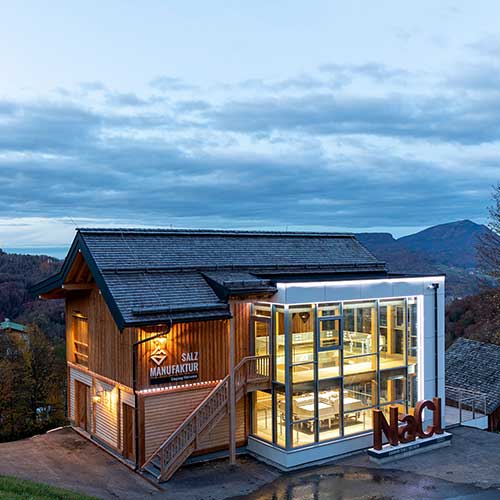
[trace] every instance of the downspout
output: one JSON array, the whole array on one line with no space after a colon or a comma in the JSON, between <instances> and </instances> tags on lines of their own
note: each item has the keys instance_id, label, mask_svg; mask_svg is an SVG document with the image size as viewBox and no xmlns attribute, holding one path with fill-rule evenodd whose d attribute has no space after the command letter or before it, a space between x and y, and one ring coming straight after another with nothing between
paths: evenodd
<instances>
[{"instance_id":1,"label":"downspout","mask_svg":"<svg viewBox=\"0 0 500 500\"><path fill-rule=\"evenodd\" d=\"M152 336L135 342L133 344L133 358L132 362L133 372L133 381L134 403L134 426L135 470L140 470L139 450L140 446L139 433L139 423L138 419L139 415L137 387L138 350L138 346L161 336L167 335L170 331L172 327L172 322L171 321L168 329Z\"/></svg>"},{"instance_id":2,"label":"downspout","mask_svg":"<svg viewBox=\"0 0 500 500\"><path fill-rule=\"evenodd\" d=\"M434 283L431 285L434 291L434 338L435 360L435 396L439 398L439 385L438 380L439 370L438 372L439 366L438 339L438 293L439 283Z\"/></svg>"}]
</instances>

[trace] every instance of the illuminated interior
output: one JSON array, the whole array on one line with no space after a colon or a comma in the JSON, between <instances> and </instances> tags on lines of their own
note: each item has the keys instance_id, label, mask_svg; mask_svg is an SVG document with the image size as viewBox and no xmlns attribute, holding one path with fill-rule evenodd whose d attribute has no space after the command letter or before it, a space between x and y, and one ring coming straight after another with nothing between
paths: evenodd
<instances>
[{"instance_id":1,"label":"illuminated interior","mask_svg":"<svg viewBox=\"0 0 500 500\"><path fill-rule=\"evenodd\" d=\"M290 305L260 303L253 306L252 320L255 355L271 354L272 363L272 390L253 392L252 417L252 433L259 438L285 448L293 448L367 432L372 429L372 408L381 408L385 411L391 405L398 405L401 411L410 412L417 400L417 297L395 299Z\"/></svg>"}]
</instances>

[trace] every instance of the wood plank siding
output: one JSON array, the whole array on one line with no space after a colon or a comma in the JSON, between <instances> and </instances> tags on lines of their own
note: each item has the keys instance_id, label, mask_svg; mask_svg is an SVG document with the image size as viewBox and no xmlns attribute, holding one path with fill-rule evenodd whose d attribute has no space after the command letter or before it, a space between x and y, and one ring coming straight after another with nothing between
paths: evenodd
<instances>
[{"instance_id":1,"label":"wood plank siding","mask_svg":"<svg viewBox=\"0 0 500 500\"><path fill-rule=\"evenodd\" d=\"M75 341L76 319L75 314L80 314L88 320L88 348L89 352L88 369L93 372L132 388L132 347L136 334L134 328L126 328L123 332L119 331L112 317L108 307L96 286L92 290L68 292L66 302L67 360L76 363L75 350Z\"/></svg>"},{"instance_id":2,"label":"wood plank siding","mask_svg":"<svg viewBox=\"0 0 500 500\"><path fill-rule=\"evenodd\" d=\"M167 354L168 364L180 363L182 352L198 352L199 371L197 381L203 382L220 380L228 374L229 328L229 320L218 320L178 324L174 325L166 337L166 344L164 348ZM236 364L244 357L250 355L250 303L236 303L234 308L235 314L236 358ZM138 354L139 362L138 387L142 389L151 387L149 379L150 356L154 346L153 342L148 342L140 345ZM148 338L161 331L161 328L153 328L139 329L139 339ZM178 385L176 383L166 384L166 386Z\"/></svg>"},{"instance_id":3,"label":"wood plank siding","mask_svg":"<svg viewBox=\"0 0 500 500\"><path fill-rule=\"evenodd\" d=\"M175 390L157 395L152 395L141 397L144 407L144 449L146 458L150 456L162 443L181 424L212 390L213 386L192 389ZM227 448L229 440L229 420L227 416L199 443L196 454L202 454ZM245 397L237 403L237 422L236 437L238 446L243 446L246 442L248 434L247 403Z\"/></svg>"}]
</instances>

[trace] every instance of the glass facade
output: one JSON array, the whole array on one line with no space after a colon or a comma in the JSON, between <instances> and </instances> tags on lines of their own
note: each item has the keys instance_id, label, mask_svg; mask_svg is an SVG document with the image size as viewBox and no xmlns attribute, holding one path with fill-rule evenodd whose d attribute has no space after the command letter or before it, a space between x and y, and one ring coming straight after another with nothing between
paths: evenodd
<instances>
[{"instance_id":1,"label":"glass facade","mask_svg":"<svg viewBox=\"0 0 500 500\"><path fill-rule=\"evenodd\" d=\"M372 408L380 408L387 412L390 405L400 406L401 411L410 412L418 399L417 368L417 297L406 298L291 305L271 304L254 304L252 318L255 354L270 354L272 361L272 390L258 391L252 395L252 411L253 435L284 448L294 448L368 432L372 429Z\"/></svg>"}]
</instances>

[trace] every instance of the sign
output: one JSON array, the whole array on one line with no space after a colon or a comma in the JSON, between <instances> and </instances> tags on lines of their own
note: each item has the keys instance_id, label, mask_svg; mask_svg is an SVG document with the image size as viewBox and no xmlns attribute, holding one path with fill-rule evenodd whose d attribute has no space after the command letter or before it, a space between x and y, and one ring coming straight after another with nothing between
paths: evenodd
<instances>
[{"instance_id":1,"label":"sign","mask_svg":"<svg viewBox=\"0 0 500 500\"><path fill-rule=\"evenodd\" d=\"M388 423L382 411L377 409L373 410L373 448L376 450L381 450L383 445L382 440L384 434L390 445L397 446L401 443L408 443L416 440L416 438L423 439L431 437L435 434L442 434L443 430L441 426L441 399L435 397L432 401L428 400L419 401L415 406L414 415L403 414L399 415L397 406L390 406L390 417ZM433 423L423 430L423 412L425 408L433 413Z\"/></svg>"},{"instance_id":2,"label":"sign","mask_svg":"<svg viewBox=\"0 0 500 500\"><path fill-rule=\"evenodd\" d=\"M165 346L165 339L160 338L154 340L154 347L150 355L150 360L149 375L151 384L160 384L190 380L198 379L199 363L199 353L196 351L186 352L182 352L177 363L169 363L168 355Z\"/></svg>"}]
</instances>

